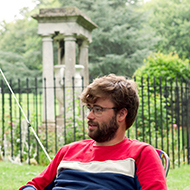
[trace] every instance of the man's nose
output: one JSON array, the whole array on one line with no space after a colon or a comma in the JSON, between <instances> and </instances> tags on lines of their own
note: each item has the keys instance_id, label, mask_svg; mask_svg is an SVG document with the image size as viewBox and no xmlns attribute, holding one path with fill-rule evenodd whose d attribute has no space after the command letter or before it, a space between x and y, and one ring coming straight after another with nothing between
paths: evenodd
<instances>
[{"instance_id":1,"label":"man's nose","mask_svg":"<svg viewBox=\"0 0 190 190\"><path fill-rule=\"evenodd\" d=\"M89 112L87 116L87 119L94 119L95 117L93 110L92 108L90 111L89 109Z\"/></svg>"}]
</instances>

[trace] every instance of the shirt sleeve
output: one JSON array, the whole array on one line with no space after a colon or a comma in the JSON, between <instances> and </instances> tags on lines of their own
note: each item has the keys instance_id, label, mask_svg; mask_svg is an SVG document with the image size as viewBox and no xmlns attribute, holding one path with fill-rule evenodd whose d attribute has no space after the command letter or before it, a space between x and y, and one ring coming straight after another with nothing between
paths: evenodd
<instances>
[{"instance_id":1,"label":"shirt sleeve","mask_svg":"<svg viewBox=\"0 0 190 190\"><path fill-rule=\"evenodd\" d=\"M26 186L27 187L33 187L33 189L43 190L55 179L57 171L57 168L59 164L64 156L65 153L67 149L67 146L63 146L58 152L55 157L45 169L37 176L30 181L24 186L20 187L20 189L18 190L27 190Z\"/></svg>"},{"instance_id":2,"label":"shirt sleeve","mask_svg":"<svg viewBox=\"0 0 190 190\"><path fill-rule=\"evenodd\" d=\"M157 190L163 189L161 190L167 190L166 179L164 168L158 155L155 149L150 145L149 145L142 149L142 150L137 161L137 172L136 170L137 177L142 188L142 190L148 190L152 189Z\"/></svg>"},{"instance_id":3,"label":"shirt sleeve","mask_svg":"<svg viewBox=\"0 0 190 190\"><path fill-rule=\"evenodd\" d=\"M22 190L38 190L36 188L30 185L27 185L20 188Z\"/></svg>"}]
</instances>

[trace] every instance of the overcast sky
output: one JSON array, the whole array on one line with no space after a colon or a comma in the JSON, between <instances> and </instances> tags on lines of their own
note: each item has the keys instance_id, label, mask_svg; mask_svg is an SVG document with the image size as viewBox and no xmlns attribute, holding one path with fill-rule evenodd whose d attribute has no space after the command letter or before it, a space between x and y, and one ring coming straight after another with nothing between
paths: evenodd
<instances>
[{"instance_id":1,"label":"overcast sky","mask_svg":"<svg viewBox=\"0 0 190 190\"><path fill-rule=\"evenodd\" d=\"M34 7L35 6L33 2L32 1L34 0L0 0L0 22L4 20L7 22L10 22L14 20L15 16L16 15L19 19L19 10L23 8L24 7L29 7L29 10L32 10ZM144 0L145 2L150 0Z\"/></svg>"},{"instance_id":2,"label":"overcast sky","mask_svg":"<svg viewBox=\"0 0 190 190\"><path fill-rule=\"evenodd\" d=\"M15 14L18 18L19 16L19 10L23 8L24 7L29 7L30 9L30 10L34 8L34 2L33 4L32 0L0 0L0 22L4 20L7 22L10 22L14 20Z\"/></svg>"}]
</instances>

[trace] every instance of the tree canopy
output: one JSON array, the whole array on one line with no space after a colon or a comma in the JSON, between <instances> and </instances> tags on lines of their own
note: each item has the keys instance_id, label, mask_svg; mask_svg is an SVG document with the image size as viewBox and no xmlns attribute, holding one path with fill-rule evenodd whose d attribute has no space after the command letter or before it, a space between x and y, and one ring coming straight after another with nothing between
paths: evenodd
<instances>
[{"instance_id":1,"label":"tree canopy","mask_svg":"<svg viewBox=\"0 0 190 190\"><path fill-rule=\"evenodd\" d=\"M148 21L146 12L142 12L140 8L143 4L139 4L139 1L114 0L113 1L105 0L97 0L93 1L85 0L80 1L72 0L69 1L61 1L63 6L71 6L75 5L91 18L99 27L93 31L92 36L93 41L90 45L89 65L90 73L91 77L112 73L123 75L131 76L137 68L143 64L143 60L153 49L153 47L158 40L154 37L154 33L151 29L147 24Z\"/></svg>"},{"instance_id":2,"label":"tree canopy","mask_svg":"<svg viewBox=\"0 0 190 190\"><path fill-rule=\"evenodd\" d=\"M176 52L179 56L181 58L190 58L190 40L189 36L190 26L190 0L153 0L146 3L145 10L149 10L151 13L149 19L149 23L156 33L157 37L161 39L160 40L159 42L156 46L157 51L163 52L164 54L168 54L171 52Z\"/></svg>"},{"instance_id":3,"label":"tree canopy","mask_svg":"<svg viewBox=\"0 0 190 190\"><path fill-rule=\"evenodd\" d=\"M167 81L168 81L172 78L175 79L177 78L180 82L182 78L183 80L190 79L190 69L189 60L187 59L184 60L180 59L178 55L170 53L171 54L155 53L154 53L147 57L147 58L145 61L145 65L137 69L135 73L133 74L137 77L139 77L143 76L146 80L150 75L150 82L153 86L154 83L153 78L154 75L156 83L157 84L161 83L160 82L160 76L163 82L164 82L166 77Z\"/></svg>"},{"instance_id":4,"label":"tree canopy","mask_svg":"<svg viewBox=\"0 0 190 190\"><path fill-rule=\"evenodd\" d=\"M90 45L89 50L89 63L90 75L94 77L101 75L112 73L131 76L138 67L143 64L143 60L150 52L156 42L154 35L147 23L147 16L145 12L140 11L139 7L140 7L139 1L113 0L114 1L104 0L94 0L96 1L88 0L67 0L63 1L59 0L39 0L35 10L30 13L25 10L22 11L24 18L11 23L2 23L2 28L0 32L0 50L3 51L13 53L16 55L24 57L22 61L29 70L41 69L41 39L37 33L37 21L30 18L31 13L39 11L39 8L43 8L67 6L76 6L94 21L98 26L100 27L93 31L92 37L93 41ZM14 64L14 59L12 59L12 64Z\"/></svg>"},{"instance_id":5,"label":"tree canopy","mask_svg":"<svg viewBox=\"0 0 190 190\"><path fill-rule=\"evenodd\" d=\"M100 26L92 32L92 42L89 47L89 74L93 78L99 75L103 75L113 73L120 75L125 75L130 77L134 74L135 70L142 66L147 56L152 52L156 52L160 51L164 54L168 54L175 51L181 59L185 58L189 59L190 55L190 41L188 32L190 25L189 16L190 4L190 0L153 0L146 3L142 0L63 0L34 0L36 6L34 10L30 11L25 7L20 11L24 18L9 23L3 22L0 23L0 64L3 65L8 62L7 67L11 67L9 71L14 68L12 65L17 64L24 65L28 72L28 76L39 76L42 69L42 46L41 37L38 36L37 31L38 25L37 21L31 18L31 14L38 13L40 8L51 8L67 6L76 6L94 22ZM19 72L19 77L25 76L24 70Z\"/></svg>"}]
</instances>

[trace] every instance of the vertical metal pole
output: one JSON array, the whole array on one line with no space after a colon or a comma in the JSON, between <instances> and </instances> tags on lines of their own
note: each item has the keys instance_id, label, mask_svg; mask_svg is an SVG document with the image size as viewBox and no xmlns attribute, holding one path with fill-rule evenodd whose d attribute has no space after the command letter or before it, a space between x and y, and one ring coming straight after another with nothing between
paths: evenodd
<instances>
[{"instance_id":1,"label":"vertical metal pole","mask_svg":"<svg viewBox=\"0 0 190 190\"><path fill-rule=\"evenodd\" d=\"M36 106L35 104L36 112L35 110L36 114L36 133L38 137L38 89L37 82L37 78L35 78L35 93L36 99L35 97L35 102ZM37 161L39 164L39 146L37 142L36 146L37 144ZM40 113L42 113L41 111Z\"/></svg>"},{"instance_id":2,"label":"vertical metal pole","mask_svg":"<svg viewBox=\"0 0 190 190\"><path fill-rule=\"evenodd\" d=\"M173 119L173 80L172 77L170 81L171 89L171 116L172 122L171 120L172 127L171 125L172 129L172 155L173 161L172 159L173 163L173 167L175 167L174 161L175 161L174 146L174 128L173 124L174 126Z\"/></svg>"},{"instance_id":3,"label":"vertical metal pole","mask_svg":"<svg viewBox=\"0 0 190 190\"><path fill-rule=\"evenodd\" d=\"M19 110L19 120L20 134L20 159L22 163L22 132L21 121L22 117L21 114L21 110ZM21 90L20 79L18 79L18 84L19 98L19 102L21 105Z\"/></svg>"},{"instance_id":4,"label":"vertical metal pole","mask_svg":"<svg viewBox=\"0 0 190 190\"><path fill-rule=\"evenodd\" d=\"M150 90L149 77L147 77L147 85L148 89L147 87L148 99L148 108L149 122L149 144L151 144L151 123L150 125L151 121L150 108Z\"/></svg>"},{"instance_id":5,"label":"vertical metal pole","mask_svg":"<svg viewBox=\"0 0 190 190\"><path fill-rule=\"evenodd\" d=\"M55 117L55 152L57 152L57 125L56 112L57 108L56 110L56 79L54 76L54 103Z\"/></svg>"},{"instance_id":6,"label":"vertical metal pole","mask_svg":"<svg viewBox=\"0 0 190 190\"><path fill-rule=\"evenodd\" d=\"M183 158L183 162L185 162L185 144L184 129L184 105L183 107L184 103L184 97L183 84L184 82L182 76L181 79L181 97L180 95L181 99L181 119L182 133L182 144Z\"/></svg>"},{"instance_id":7,"label":"vertical metal pole","mask_svg":"<svg viewBox=\"0 0 190 190\"><path fill-rule=\"evenodd\" d=\"M10 92L9 95L9 109L10 119L10 123L11 137L11 156L13 159L13 128L12 113L12 97ZM10 85L12 85L12 81L10 79Z\"/></svg>"},{"instance_id":8,"label":"vertical metal pole","mask_svg":"<svg viewBox=\"0 0 190 190\"><path fill-rule=\"evenodd\" d=\"M74 135L74 141L76 141L76 132L75 119L75 81L74 77L72 77L72 81L73 95L73 121Z\"/></svg>"},{"instance_id":9,"label":"vertical metal pole","mask_svg":"<svg viewBox=\"0 0 190 190\"><path fill-rule=\"evenodd\" d=\"M161 145L162 151L164 149L163 146L163 122L162 124L163 118L163 114L162 110L163 112L162 107L162 78L161 77L159 78L160 84L160 89L159 87L160 95L160 126L161 130L160 128L161 132Z\"/></svg>"},{"instance_id":10,"label":"vertical metal pole","mask_svg":"<svg viewBox=\"0 0 190 190\"><path fill-rule=\"evenodd\" d=\"M167 139L166 137L167 141L167 153L169 156L169 133L168 118L168 98L169 94L167 84L167 77L165 77L165 95L166 109L166 127Z\"/></svg>"},{"instance_id":11,"label":"vertical metal pole","mask_svg":"<svg viewBox=\"0 0 190 190\"><path fill-rule=\"evenodd\" d=\"M44 78L44 93L45 99L44 97L45 101L44 104L45 102L44 106L45 104L45 127L46 141L46 149L48 153L48 133L47 118L47 93L46 82L46 78Z\"/></svg>"},{"instance_id":12,"label":"vertical metal pole","mask_svg":"<svg viewBox=\"0 0 190 190\"><path fill-rule=\"evenodd\" d=\"M4 106L5 108L4 95L4 87L3 80L1 80L1 86L2 100L2 148L3 156L5 156L5 150L4 143L3 143L5 139L4 140L5 128L5 124L4 126L5 121L4 114L5 116Z\"/></svg>"},{"instance_id":13,"label":"vertical metal pole","mask_svg":"<svg viewBox=\"0 0 190 190\"><path fill-rule=\"evenodd\" d=\"M29 108L30 110L29 105L29 80L27 77L26 82L27 90L26 88L27 92L27 114L28 112L27 116L28 120L29 118ZM30 166L30 131L28 127L28 163Z\"/></svg>"},{"instance_id":14,"label":"vertical metal pole","mask_svg":"<svg viewBox=\"0 0 190 190\"><path fill-rule=\"evenodd\" d=\"M178 166L180 166L180 113L179 98L179 93L178 80L176 76L176 86L175 90L176 94L175 93L176 97L176 101L175 102L176 106L175 104L176 109L175 112L177 123L177 130L178 138L177 142L178 152Z\"/></svg>"},{"instance_id":15,"label":"vertical metal pole","mask_svg":"<svg viewBox=\"0 0 190 190\"><path fill-rule=\"evenodd\" d=\"M65 144L67 144L67 140L66 136L67 136L66 121L66 91L65 78L63 78L63 97L64 111L64 132Z\"/></svg>"},{"instance_id":16,"label":"vertical metal pole","mask_svg":"<svg viewBox=\"0 0 190 190\"><path fill-rule=\"evenodd\" d=\"M138 141L138 122L137 124L138 117L136 117L135 124L136 134L136 138ZM136 77L134 77L134 81L136 82Z\"/></svg>"},{"instance_id":17,"label":"vertical metal pole","mask_svg":"<svg viewBox=\"0 0 190 190\"><path fill-rule=\"evenodd\" d=\"M144 91L143 77L142 75L141 77L141 88L142 102L141 101L142 105L142 121L143 133L142 131L143 139L143 143L145 140L145 132L144 119L144 93L143 89Z\"/></svg>"},{"instance_id":18,"label":"vertical metal pole","mask_svg":"<svg viewBox=\"0 0 190 190\"><path fill-rule=\"evenodd\" d=\"M155 76L154 79L154 100L155 114L155 133L156 131L155 138L155 144L156 148L158 148L157 141L157 134L158 130L157 125L157 106L156 101L157 103L156 98L156 87Z\"/></svg>"},{"instance_id":19,"label":"vertical metal pole","mask_svg":"<svg viewBox=\"0 0 190 190\"><path fill-rule=\"evenodd\" d=\"M82 106L82 113L83 127L83 140L85 140L85 119L84 106ZM82 81L82 92L84 89L84 77L83 76L81 77Z\"/></svg>"},{"instance_id":20,"label":"vertical metal pole","mask_svg":"<svg viewBox=\"0 0 190 190\"><path fill-rule=\"evenodd\" d=\"M189 141L190 136L189 132L190 134L190 123L189 125L190 121L190 110L189 106L190 102L189 97L190 99L190 87L188 81L186 81L186 94L187 110L187 114L186 123L187 129L186 127L187 135L187 160L189 165L190 163L190 145Z\"/></svg>"}]
</instances>

